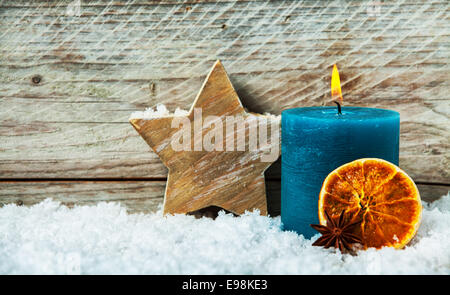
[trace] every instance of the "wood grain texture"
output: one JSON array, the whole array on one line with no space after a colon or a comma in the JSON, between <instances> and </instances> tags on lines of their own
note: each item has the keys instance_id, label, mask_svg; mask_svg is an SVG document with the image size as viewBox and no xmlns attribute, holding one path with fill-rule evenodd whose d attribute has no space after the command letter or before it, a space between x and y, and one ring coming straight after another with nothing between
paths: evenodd
<instances>
[{"instance_id":1,"label":"wood grain texture","mask_svg":"<svg viewBox=\"0 0 450 295\"><path fill-rule=\"evenodd\" d=\"M221 62L217 61L213 66L188 113L182 116L165 115L159 114L146 119L141 112L141 116L130 118L130 122L136 130L140 134L169 170L163 210L165 214L189 213L213 206L222 208L237 215L243 214L249 210L258 209L261 215L267 215L267 208L264 173L267 168L278 159L281 151L280 142L280 117L252 113L246 112ZM260 140L264 131L267 140ZM176 141L180 147L173 147ZM250 142L253 136L255 145Z\"/></svg>"},{"instance_id":2,"label":"wood grain texture","mask_svg":"<svg viewBox=\"0 0 450 295\"><path fill-rule=\"evenodd\" d=\"M99 202L118 202L127 207L128 212L132 213L141 212L154 212L161 208L164 194L165 185L165 181L137 181L133 182L127 181L28 181L13 182L15 181L0 182L1 193L0 200L1 205L13 203L28 206L38 203L48 198L58 201L67 206L72 207L76 205L94 205Z\"/></svg>"},{"instance_id":3,"label":"wood grain texture","mask_svg":"<svg viewBox=\"0 0 450 295\"><path fill-rule=\"evenodd\" d=\"M450 107L448 94L450 90L450 1L405 0L371 4L367 1L155 1L82 1L79 13L68 13L68 6L74 1L20 1L4 0L0 5L0 178L37 178L41 177L82 178L108 177L117 178L140 177L166 177L167 171L143 141L128 124L129 113L162 102L172 110L178 107L187 108L193 101L206 72L218 57L228 69L232 81L245 106L252 111L280 113L283 109L299 106L321 105L329 102L329 82L332 64L337 63L339 67L345 104L389 108L401 112L401 140L400 165L418 182L450 183L450 130L449 125Z\"/></svg>"},{"instance_id":4,"label":"wood grain texture","mask_svg":"<svg viewBox=\"0 0 450 295\"><path fill-rule=\"evenodd\" d=\"M28 206L38 203L48 198L58 201L67 206L71 207L77 205L94 205L99 202L119 202L126 207L129 213L144 213L155 212L162 209L163 200L166 182L164 181L30 181L4 181L0 183L0 206L13 203ZM268 212L270 216L278 216L280 213L280 182L276 181L266 181ZM427 202L431 202L450 192L450 186L426 185L418 185L422 200Z\"/></svg>"}]
</instances>

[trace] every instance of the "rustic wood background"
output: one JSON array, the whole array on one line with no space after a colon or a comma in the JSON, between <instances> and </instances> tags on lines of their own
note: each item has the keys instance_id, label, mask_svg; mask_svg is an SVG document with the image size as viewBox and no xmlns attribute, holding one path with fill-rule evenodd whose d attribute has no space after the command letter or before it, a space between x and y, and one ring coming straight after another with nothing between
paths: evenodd
<instances>
[{"instance_id":1,"label":"rustic wood background","mask_svg":"<svg viewBox=\"0 0 450 295\"><path fill-rule=\"evenodd\" d=\"M423 199L432 200L448 192L450 185L449 149L450 143L450 1L259 1L253 0L223 1L21 1L0 1L0 202L35 203L47 197L53 197L69 205L91 203L103 200L117 200L126 204L131 211L152 211L161 204L167 171L156 156L128 122L129 113L163 102L173 111L176 107L189 108L215 59L221 59L246 107L251 111L279 113L285 108L328 104L330 96L329 84L332 65L336 62L339 67L345 104L389 108L401 112L401 137L400 166L418 182ZM278 163L268 170L269 209L274 216L279 212L279 190L280 168Z\"/></svg>"}]
</instances>

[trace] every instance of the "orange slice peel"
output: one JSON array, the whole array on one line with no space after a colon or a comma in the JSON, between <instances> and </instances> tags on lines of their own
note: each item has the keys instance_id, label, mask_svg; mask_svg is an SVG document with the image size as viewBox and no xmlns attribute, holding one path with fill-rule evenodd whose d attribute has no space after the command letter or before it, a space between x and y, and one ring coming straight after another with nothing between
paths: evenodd
<instances>
[{"instance_id":1,"label":"orange slice peel","mask_svg":"<svg viewBox=\"0 0 450 295\"><path fill-rule=\"evenodd\" d=\"M364 248L381 248L386 246L398 249L407 245L416 234L421 220L422 206L419 192L414 182L405 172L395 165L385 160L373 158L364 158L346 164L332 171L324 181L319 197L319 220L321 224L326 226L327 222L325 211L333 218L337 218L344 210L349 219L362 219L361 223L355 230L354 234L361 237Z\"/></svg>"}]
</instances>

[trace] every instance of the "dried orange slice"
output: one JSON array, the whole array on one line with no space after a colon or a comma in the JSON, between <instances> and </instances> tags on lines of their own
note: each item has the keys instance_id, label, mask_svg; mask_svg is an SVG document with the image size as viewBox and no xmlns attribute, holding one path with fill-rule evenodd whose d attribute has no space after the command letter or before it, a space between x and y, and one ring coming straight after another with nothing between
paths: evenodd
<instances>
[{"instance_id":1,"label":"dried orange slice","mask_svg":"<svg viewBox=\"0 0 450 295\"><path fill-rule=\"evenodd\" d=\"M384 160L371 158L357 160L346 164L331 172L324 181L319 197L319 220L322 225L326 225L325 210L333 218L337 218L345 210L348 219L362 218L362 222L355 230L354 234L361 236L365 248L371 247L380 248L386 246L397 248L402 248L414 237L420 224L422 208L419 191L411 178L403 171L395 165Z\"/></svg>"}]
</instances>

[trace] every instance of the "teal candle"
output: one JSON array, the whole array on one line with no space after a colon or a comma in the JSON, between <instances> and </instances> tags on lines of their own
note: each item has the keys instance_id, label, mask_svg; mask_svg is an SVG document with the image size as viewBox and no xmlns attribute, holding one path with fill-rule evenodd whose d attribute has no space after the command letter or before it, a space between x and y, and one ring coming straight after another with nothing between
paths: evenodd
<instances>
[{"instance_id":1,"label":"teal candle","mask_svg":"<svg viewBox=\"0 0 450 295\"><path fill-rule=\"evenodd\" d=\"M342 107L342 114L338 114L336 107L308 107L289 109L282 112L282 161L281 216L282 223L285 230L293 230L309 238L318 233L311 228L309 224L318 224L318 197L323 182L327 175L339 166L360 158L380 158L398 165L399 157L399 134L400 116L398 112L383 109L356 107Z\"/></svg>"}]
</instances>

